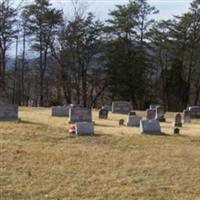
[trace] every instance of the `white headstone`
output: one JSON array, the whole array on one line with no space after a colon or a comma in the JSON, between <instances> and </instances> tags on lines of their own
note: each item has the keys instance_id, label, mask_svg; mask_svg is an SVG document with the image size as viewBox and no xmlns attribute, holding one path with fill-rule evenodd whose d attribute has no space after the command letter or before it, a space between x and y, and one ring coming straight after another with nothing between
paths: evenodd
<instances>
[{"instance_id":1,"label":"white headstone","mask_svg":"<svg viewBox=\"0 0 200 200\"><path fill-rule=\"evenodd\" d=\"M131 103L127 101L114 101L112 104L112 112L115 113L124 114L128 114L131 110Z\"/></svg>"},{"instance_id":2,"label":"white headstone","mask_svg":"<svg viewBox=\"0 0 200 200\"><path fill-rule=\"evenodd\" d=\"M161 134L161 130L159 121L157 120L140 120L140 133L143 134Z\"/></svg>"},{"instance_id":3,"label":"white headstone","mask_svg":"<svg viewBox=\"0 0 200 200\"><path fill-rule=\"evenodd\" d=\"M70 123L83 122L92 122L92 113L90 109L86 108L70 108L69 111L69 121Z\"/></svg>"},{"instance_id":4,"label":"white headstone","mask_svg":"<svg viewBox=\"0 0 200 200\"><path fill-rule=\"evenodd\" d=\"M94 124L91 122L77 122L75 125L75 127L76 135L81 136L87 136L94 135Z\"/></svg>"},{"instance_id":5,"label":"white headstone","mask_svg":"<svg viewBox=\"0 0 200 200\"><path fill-rule=\"evenodd\" d=\"M191 123L191 115L189 110L184 110L183 113L183 119L184 123Z\"/></svg>"}]
</instances>

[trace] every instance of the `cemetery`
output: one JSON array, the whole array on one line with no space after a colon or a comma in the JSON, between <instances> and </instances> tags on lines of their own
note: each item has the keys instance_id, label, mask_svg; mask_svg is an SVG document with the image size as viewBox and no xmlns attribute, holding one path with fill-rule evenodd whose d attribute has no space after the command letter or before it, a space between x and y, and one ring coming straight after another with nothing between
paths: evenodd
<instances>
[{"instance_id":1,"label":"cemetery","mask_svg":"<svg viewBox=\"0 0 200 200\"><path fill-rule=\"evenodd\" d=\"M0 200L200 200L200 0L183 0L177 1L149 0L0 0Z\"/></svg>"},{"instance_id":2,"label":"cemetery","mask_svg":"<svg viewBox=\"0 0 200 200\"><path fill-rule=\"evenodd\" d=\"M199 119L192 119L189 123L185 123L182 119L182 127L174 129L173 124L177 113L165 113L166 122L160 122L154 119L146 120L147 111L140 111L132 112L133 115L118 114L110 112L108 118L99 118L99 110L94 110L81 109L71 112L71 119L75 124L74 134L68 133L68 129L70 126L68 117L52 117L50 108L31 108L19 107L18 115L21 120L20 122L6 121L0 123L1 149L1 181L5 181L9 183L10 191L6 185L3 195L9 197L17 197L17 199L28 199L32 196L41 199L56 198L59 196L62 200L67 196L73 198L78 199L81 191L81 198L89 199L91 196L97 200L102 194L106 195L109 199L116 195L123 199L133 194L137 199L141 197L147 199L151 195L153 199L157 197L159 192L173 199L174 191L170 189L173 184L177 191L181 192L180 196L184 199L198 197L200 185L199 179L197 175L200 173L200 123ZM46 191L43 185L53 188L50 192ZM187 188L188 193L186 196L183 190L183 186ZM140 120L140 124L135 124L135 117ZM119 119L124 121L123 125L119 126ZM123 174L123 177L113 173L113 169L116 173ZM107 185L103 188L98 188L98 185ZM169 181L169 177L173 177L173 182ZM58 184L58 179L62 179L62 182ZM157 186L155 190L152 184ZM168 188L163 191L163 187ZM82 112L82 118L79 116ZM141 183L143 187L139 187Z\"/></svg>"}]
</instances>

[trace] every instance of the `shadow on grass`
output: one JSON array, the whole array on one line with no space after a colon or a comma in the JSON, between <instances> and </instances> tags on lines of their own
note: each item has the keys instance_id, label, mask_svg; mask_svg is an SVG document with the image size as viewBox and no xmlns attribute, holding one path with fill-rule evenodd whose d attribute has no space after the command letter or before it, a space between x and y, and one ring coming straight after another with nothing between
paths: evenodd
<instances>
[{"instance_id":1,"label":"shadow on grass","mask_svg":"<svg viewBox=\"0 0 200 200\"><path fill-rule=\"evenodd\" d=\"M20 120L19 123L24 124L31 125L35 125L44 126L44 127L48 126L48 125L41 123L28 121L24 120Z\"/></svg>"},{"instance_id":2,"label":"shadow on grass","mask_svg":"<svg viewBox=\"0 0 200 200\"><path fill-rule=\"evenodd\" d=\"M105 124L107 125L103 124L96 124L95 122L95 126L100 127L115 127L116 128L118 126L112 125Z\"/></svg>"}]
</instances>

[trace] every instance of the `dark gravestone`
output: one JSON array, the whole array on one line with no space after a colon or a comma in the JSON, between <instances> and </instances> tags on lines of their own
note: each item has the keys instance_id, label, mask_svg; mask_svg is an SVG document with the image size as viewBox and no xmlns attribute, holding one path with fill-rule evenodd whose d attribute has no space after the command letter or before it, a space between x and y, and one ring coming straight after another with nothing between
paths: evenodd
<instances>
[{"instance_id":1,"label":"dark gravestone","mask_svg":"<svg viewBox=\"0 0 200 200\"><path fill-rule=\"evenodd\" d=\"M108 117L108 112L110 111L103 109L102 108L99 112L99 119L107 119Z\"/></svg>"},{"instance_id":2,"label":"dark gravestone","mask_svg":"<svg viewBox=\"0 0 200 200\"><path fill-rule=\"evenodd\" d=\"M176 127L182 127L182 118L180 113L177 113L175 116L175 120L173 124L175 128Z\"/></svg>"},{"instance_id":3,"label":"dark gravestone","mask_svg":"<svg viewBox=\"0 0 200 200\"><path fill-rule=\"evenodd\" d=\"M164 113L164 108L161 106L157 106L156 109L156 115L155 119L161 122L165 122L166 120L164 116L165 112Z\"/></svg>"},{"instance_id":4,"label":"dark gravestone","mask_svg":"<svg viewBox=\"0 0 200 200\"><path fill-rule=\"evenodd\" d=\"M9 102L3 95L0 99L0 121L12 121L19 120L18 115L18 106L14 105L10 103Z\"/></svg>"},{"instance_id":5,"label":"dark gravestone","mask_svg":"<svg viewBox=\"0 0 200 200\"><path fill-rule=\"evenodd\" d=\"M189 107L189 109L191 116L192 119L200 119L200 106L191 106L193 107Z\"/></svg>"},{"instance_id":6,"label":"dark gravestone","mask_svg":"<svg viewBox=\"0 0 200 200\"><path fill-rule=\"evenodd\" d=\"M84 122L92 122L92 113L90 109L86 108L70 108L69 111L69 123Z\"/></svg>"},{"instance_id":7,"label":"dark gravestone","mask_svg":"<svg viewBox=\"0 0 200 200\"><path fill-rule=\"evenodd\" d=\"M175 134L179 135L180 133L180 129L178 128L174 128L174 134Z\"/></svg>"},{"instance_id":8,"label":"dark gravestone","mask_svg":"<svg viewBox=\"0 0 200 200\"><path fill-rule=\"evenodd\" d=\"M53 107L52 108L52 116L55 117L68 117L69 115L69 106L55 106Z\"/></svg>"},{"instance_id":9,"label":"dark gravestone","mask_svg":"<svg viewBox=\"0 0 200 200\"><path fill-rule=\"evenodd\" d=\"M127 126L134 127L139 127L140 123L141 117L134 115L130 116L129 114L127 122Z\"/></svg>"},{"instance_id":10,"label":"dark gravestone","mask_svg":"<svg viewBox=\"0 0 200 200\"><path fill-rule=\"evenodd\" d=\"M121 119L119 121L119 126L123 126L124 125L124 121L125 120Z\"/></svg>"},{"instance_id":11,"label":"dark gravestone","mask_svg":"<svg viewBox=\"0 0 200 200\"><path fill-rule=\"evenodd\" d=\"M112 103L112 112L115 113L124 114L128 114L131 110L131 103L126 101L116 101Z\"/></svg>"}]
</instances>

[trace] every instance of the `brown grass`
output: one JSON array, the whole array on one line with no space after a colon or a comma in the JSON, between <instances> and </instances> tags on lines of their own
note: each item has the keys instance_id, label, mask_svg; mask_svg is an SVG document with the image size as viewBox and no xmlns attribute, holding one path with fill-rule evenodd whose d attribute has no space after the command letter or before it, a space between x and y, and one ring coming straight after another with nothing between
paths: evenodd
<instances>
[{"instance_id":1,"label":"brown grass","mask_svg":"<svg viewBox=\"0 0 200 200\"><path fill-rule=\"evenodd\" d=\"M0 122L0 168L1 172L0 181L0 199L5 200L18 199L23 200L34 199L92 199L114 199L146 199L151 200L164 199L191 200L200 199L200 120L193 121L192 124L186 125L181 129L181 136L176 136L172 135L172 121L173 113L168 114L167 123L162 123L162 130L168 136L146 136L138 134L138 128L122 127L118 127L118 120L122 118L126 119L126 116L122 115L110 114L108 120L101 120L97 119L97 111L93 112L96 124L95 128L96 136L92 137L79 137L69 136L67 132L68 125L66 118L54 118L50 117L50 109L40 109L20 108L20 116L22 120L20 123L10 122ZM144 112L138 112L142 117Z\"/></svg>"}]
</instances>

